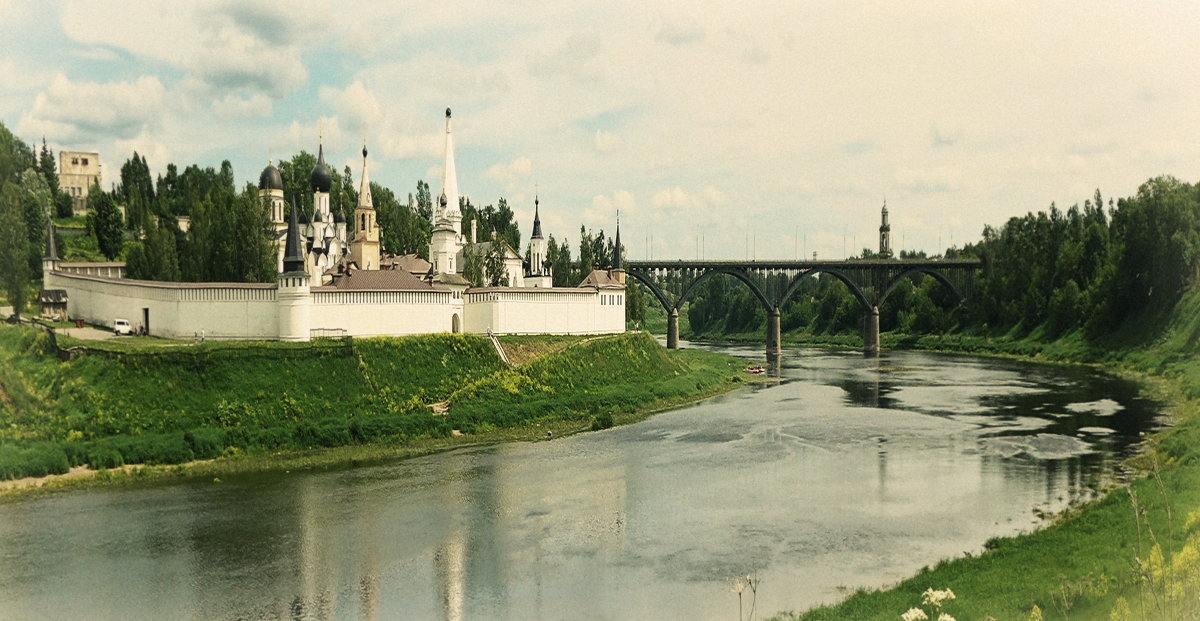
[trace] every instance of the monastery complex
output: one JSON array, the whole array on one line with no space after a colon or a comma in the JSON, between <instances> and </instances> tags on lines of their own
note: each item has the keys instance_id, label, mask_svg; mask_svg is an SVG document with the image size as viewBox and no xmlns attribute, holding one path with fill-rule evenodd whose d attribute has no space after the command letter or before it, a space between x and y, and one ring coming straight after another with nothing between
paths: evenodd
<instances>
[{"instance_id":1,"label":"monastery complex","mask_svg":"<svg viewBox=\"0 0 1200 621\"><path fill-rule=\"evenodd\" d=\"M317 164L309 175L314 207L311 219L285 203L281 172L271 164L260 175L259 192L268 208L276 232L279 275L276 283L184 283L125 279L123 264L59 262L51 230L43 266L45 291L59 290L66 301L66 316L109 327L120 317L153 335L178 338L269 339L304 341L323 336L384 336L447 332L511 334L591 334L623 332L625 323L625 273L621 268L619 226L612 270L594 270L578 287L553 287L536 203L527 267L517 252L499 239L475 243L474 222L468 235L463 232L451 126L451 111L446 109L445 154L441 191L435 207L428 263L416 256L392 257L381 254L379 229L370 189L365 146L358 203L350 220L330 210L331 171L319 148ZM485 253L500 243L509 287L474 287L462 274L466 252Z\"/></svg>"}]
</instances>

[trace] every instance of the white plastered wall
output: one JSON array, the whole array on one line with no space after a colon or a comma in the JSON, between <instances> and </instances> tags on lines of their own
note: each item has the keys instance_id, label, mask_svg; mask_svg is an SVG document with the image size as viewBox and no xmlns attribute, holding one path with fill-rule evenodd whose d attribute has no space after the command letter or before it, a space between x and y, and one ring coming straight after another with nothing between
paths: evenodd
<instances>
[{"instance_id":1,"label":"white plastered wall","mask_svg":"<svg viewBox=\"0 0 1200 621\"><path fill-rule=\"evenodd\" d=\"M620 290L571 289L567 288L547 289L542 288L518 290L506 288L494 288L466 294L464 308L466 323L466 331L476 333L519 334L589 334L618 333L624 331L624 292Z\"/></svg>"},{"instance_id":2,"label":"white plastered wall","mask_svg":"<svg viewBox=\"0 0 1200 621\"><path fill-rule=\"evenodd\" d=\"M68 314L71 319L81 319L92 324L111 327L116 318L127 319L136 328L144 324L144 308L149 310L149 328L152 335L177 338L188 338L201 333L210 338L251 339L276 338L278 331L278 314L276 310L276 290L274 285L214 285L197 286L188 284L109 279L53 272L46 279L46 288L65 289L68 295Z\"/></svg>"},{"instance_id":3,"label":"white plastered wall","mask_svg":"<svg viewBox=\"0 0 1200 621\"><path fill-rule=\"evenodd\" d=\"M462 313L462 301L450 291L333 291L313 291L310 319L311 329L344 330L352 336L409 335L452 331L453 315Z\"/></svg>"}]
</instances>

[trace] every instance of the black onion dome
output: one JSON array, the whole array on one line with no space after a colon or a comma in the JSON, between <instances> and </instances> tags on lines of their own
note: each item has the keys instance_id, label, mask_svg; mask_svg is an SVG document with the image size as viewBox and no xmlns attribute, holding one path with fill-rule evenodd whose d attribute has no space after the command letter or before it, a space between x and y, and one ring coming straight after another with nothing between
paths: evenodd
<instances>
[{"instance_id":1,"label":"black onion dome","mask_svg":"<svg viewBox=\"0 0 1200 621\"><path fill-rule=\"evenodd\" d=\"M317 191L327 193L330 191L332 183L332 171L326 163L323 156L323 145L319 147L318 160L310 175L310 181L313 191Z\"/></svg>"},{"instance_id":2,"label":"black onion dome","mask_svg":"<svg viewBox=\"0 0 1200 621\"><path fill-rule=\"evenodd\" d=\"M343 214L343 213L340 209L334 213L333 219L334 223L346 223L346 219Z\"/></svg>"},{"instance_id":3,"label":"black onion dome","mask_svg":"<svg viewBox=\"0 0 1200 621\"><path fill-rule=\"evenodd\" d=\"M282 177L279 170L270 163L262 172L260 176L259 185L259 190L283 190L283 185Z\"/></svg>"}]
</instances>

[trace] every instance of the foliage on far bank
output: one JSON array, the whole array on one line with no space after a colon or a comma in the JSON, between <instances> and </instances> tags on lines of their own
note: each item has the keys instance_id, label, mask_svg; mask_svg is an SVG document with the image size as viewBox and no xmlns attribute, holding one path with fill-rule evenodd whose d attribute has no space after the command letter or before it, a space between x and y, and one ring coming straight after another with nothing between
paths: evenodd
<instances>
[{"instance_id":1,"label":"foliage on far bank","mask_svg":"<svg viewBox=\"0 0 1200 621\"><path fill-rule=\"evenodd\" d=\"M1200 186L1166 176L1145 181L1134 196L1106 202L1100 193L1063 211L1053 204L1047 210L1011 218L1000 227L986 226L980 241L944 251L944 258L980 258L983 263L965 303L960 305L950 292L931 277L921 276L900 284L880 306L880 330L911 335L950 333L1051 341L1074 333L1091 344L1106 346L1114 334L1123 334L1128 346L1154 340L1185 290L1200 279ZM835 279L805 277L781 312L782 331L817 337L859 334L863 309L845 285ZM715 277L700 284L686 310L691 325L684 335L718 339L730 334L763 333L766 315L747 287L728 277ZM928 258L922 253L901 252L901 258ZM864 249L860 258L875 258L872 250Z\"/></svg>"},{"instance_id":2,"label":"foliage on far bank","mask_svg":"<svg viewBox=\"0 0 1200 621\"><path fill-rule=\"evenodd\" d=\"M898 618L925 589L950 586L958 596L953 611L958 619L1192 619L1200 610L1200 457L1200 286L1186 291L1150 342L1140 342L1146 332L1141 326L1128 324L1098 339L1087 338L1083 326L1052 340L1041 330L1022 336L950 335L890 336L884 347L951 350L958 352L1010 355L1065 362L1090 362L1158 377L1159 397L1171 402L1173 426L1151 437L1145 451L1129 461L1142 475L1110 490L1098 502L1066 511L1047 528L1027 534L990 540L984 552L942 562L889 589L857 592L843 602L780 618L820 621L837 619L892 620Z\"/></svg>"}]
</instances>

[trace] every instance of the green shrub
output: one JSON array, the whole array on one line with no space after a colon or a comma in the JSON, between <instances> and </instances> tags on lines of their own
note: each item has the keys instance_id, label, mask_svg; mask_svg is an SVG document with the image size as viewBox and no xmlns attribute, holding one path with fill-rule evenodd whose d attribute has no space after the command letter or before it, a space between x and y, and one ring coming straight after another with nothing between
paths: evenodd
<instances>
[{"instance_id":1,"label":"green shrub","mask_svg":"<svg viewBox=\"0 0 1200 621\"><path fill-rule=\"evenodd\" d=\"M124 465L124 461L120 452L112 448L106 447L97 447L92 449L87 453L86 460L89 466L93 469L108 469L120 467Z\"/></svg>"},{"instance_id":2,"label":"green shrub","mask_svg":"<svg viewBox=\"0 0 1200 621\"><path fill-rule=\"evenodd\" d=\"M592 419L591 429L594 431L611 428L614 423L612 414L608 412L603 412Z\"/></svg>"},{"instance_id":3,"label":"green shrub","mask_svg":"<svg viewBox=\"0 0 1200 621\"><path fill-rule=\"evenodd\" d=\"M183 436L185 442L191 450L196 459L205 459L215 457L221 454L226 445L226 434L224 430L211 428L200 428L186 431Z\"/></svg>"}]
</instances>

